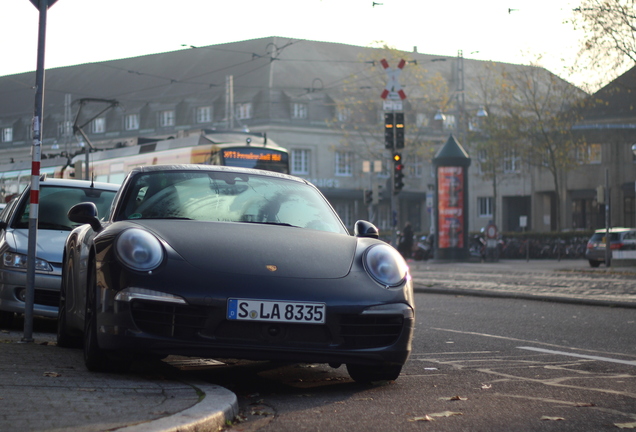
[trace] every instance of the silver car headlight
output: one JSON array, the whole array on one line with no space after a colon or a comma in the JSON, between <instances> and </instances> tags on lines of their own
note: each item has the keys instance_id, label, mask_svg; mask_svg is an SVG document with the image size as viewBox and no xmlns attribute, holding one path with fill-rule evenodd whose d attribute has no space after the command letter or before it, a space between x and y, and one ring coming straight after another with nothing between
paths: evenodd
<instances>
[{"instance_id":1,"label":"silver car headlight","mask_svg":"<svg viewBox=\"0 0 636 432\"><path fill-rule=\"evenodd\" d=\"M147 231L136 228L131 228L121 232L115 241L115 248L117 256L121 263L133 270L140 271L150 271L158 267L163 260L164 254L163 248L159 240L153 235Z\"/></svg>"},{"instance_id":2,"label":"silver car headlight","mask_svg":"<svg viewBox=\"0 0 636 432\"><path fill-rule=\"evenodd\" d=\"M363 260L365 269L371 277L381 284L390 287L400 285L404 280L408 273L408 267L402 256L392 246L379 244L372 246L365 252Z\"/></svg>"},{"instance_id":3,"label":"silver car headlight","mask_svg":"<svg viewBox=\"0 0 636 432\"><path fill-rule=\"evenodd\" d=\"M11 252L5 252L3 255L3 263L5 267L27 270L27 255ZM52 272L53 270L52 266L46 261L35 257L35 270L38 271L48 272Z\"/></svg>"}]
</instances>

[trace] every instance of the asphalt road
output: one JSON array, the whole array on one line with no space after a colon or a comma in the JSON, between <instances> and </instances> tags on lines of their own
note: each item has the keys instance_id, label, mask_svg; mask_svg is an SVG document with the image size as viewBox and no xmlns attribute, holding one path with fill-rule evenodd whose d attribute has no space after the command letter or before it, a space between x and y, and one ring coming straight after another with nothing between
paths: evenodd
<instances>
[{"instance_id":1,"label":"asphalt road","mask_svg":"<svg viewBox=\"0 0 636 432\"><path fill-rule=\"evenodd\" d=\"M619 427L636 427L636 310L521 300L425 294L417 294L418 320L413 353L398 381L381 385L365 386L350 382L343 367L335 370L323 365L278 366L264 363L205 372L208 378L234 391L239 398L244 420L228 429L234 431L394 431L417 430L453 431L548 431L615 430Z\"/></svg>"},{"instance_id":2,"label":"asphalt road","mask_svg":"<svg viewBox=\"0 0 636 432\"><path fill-rule=\"evenodd\" d=\"M439 267L421 264L415 279L422 287L435 288L447 294L417 291L417 323L412 355L398 381L376 385L360 385L350 380L345 369L313 364L287 365L259 362L217 361L209 359L173 359L173 367L160 363L149 365L149 369L177 382L204 380L227 388L238 396L241 414L227 431L407 431L411 430L458 431L596 431L636 428L636 308L576 304L546 301L556 291L560 298L587 297L613 302L616 295L629 300L634 290L634 274L579 271L557 272L546 270L544 264L522 269L523 263L513 269L499 269L496 265ZM508 295L512 298L461 295L459 288L468 290L471 286ZM55 328L53 320L38 321L38 332L48 332L53 340ZM534 293L541 293L542 301L532 300Z\"/></svg>"}]
</instances>

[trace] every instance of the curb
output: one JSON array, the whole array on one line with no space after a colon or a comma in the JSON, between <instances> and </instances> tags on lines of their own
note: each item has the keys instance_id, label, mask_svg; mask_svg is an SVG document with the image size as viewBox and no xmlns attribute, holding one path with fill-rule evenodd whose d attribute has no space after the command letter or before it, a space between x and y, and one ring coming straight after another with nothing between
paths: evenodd
<instances>
[{"instance_id":1,"label":"curb","mask_svg":"<svg viewBox=\"0 0 636 432\"><path fill-rule=\"evenodd\" d=\"M636 302L631 302L591 299L576 297L550 296L521 293L501 292L469 289L445 288L414 287L414 291L420 293L442 294L451 295L460 295L481 297L502 298L531 300L583 305L628 308L636 308Z\"/></svg>"},{"instance_id":2,"label":"curb","mask_svg":"<svg viewBox=\"0 0 636 432\"><path fill-rule=\"evenodd\" d=\"M205 430L219 430L226 425L227 420L233 420L239 411L237 398L234 393L220 386L199 382L195 383L184 383L191 386L201 395L199 402L187 409L173 415L152 421L135 425L123 427L115 430L121 432L199 432Z\"/></svg>"}]
</instances>

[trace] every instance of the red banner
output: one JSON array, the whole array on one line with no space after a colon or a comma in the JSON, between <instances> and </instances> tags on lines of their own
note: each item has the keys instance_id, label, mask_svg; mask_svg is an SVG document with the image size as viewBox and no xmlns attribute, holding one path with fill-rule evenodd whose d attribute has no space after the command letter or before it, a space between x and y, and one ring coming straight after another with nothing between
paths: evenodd
<instances>
[{"instance_id":1,"label":"red banner","mask_svg":"<svg viewBox=\"0 0 636 432\"><path fill-rule=\"evenodd\" d=\"M438 167L438 226L439 248L464 248L464 237L463 233L464 221L464 169L461 167Z\"/></svg>"}]
</instances>

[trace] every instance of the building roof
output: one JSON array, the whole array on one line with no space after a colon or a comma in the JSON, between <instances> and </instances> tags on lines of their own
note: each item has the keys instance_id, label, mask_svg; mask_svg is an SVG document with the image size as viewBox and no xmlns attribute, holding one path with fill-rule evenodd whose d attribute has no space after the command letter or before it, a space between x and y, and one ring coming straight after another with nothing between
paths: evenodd
<instances>
[{"instance_id":1,"label":"building roof","mask_svg":"<svg viewBox=\"0 0 636 432\"><path fill-rule=\"evenodd\" d=\"M232 75L234 80L235 102L250 98L264 90L284 90L289 97L302 97L310 93L333 90L336 95L342 84L355 77L362 88L366 81L379 77L383 80L385 74L381 67L372 60L378 49L342 44L277 37L269 37L128 58L47 69L45 89L45 116L47 107L63 107L64 95L71 94L73 99L86 98L116 99L127 109L137 109L147 103L172 103L175 99L206 100L224 98L226 76ZM35 72L0 77L0 117L32 114ZM413 52L404 54L411 63L410 67L423 67L430 73L439 73L453 81L453 57L437 56ZM465 59L466 88L479 72L475 69L486 62ZM404 85L408 98L409 82Z\"/></svg>"},{"instance_id":2,"label":"building roof","mask_svg":"<svg viewBox=\"0 0 636 432\"><path fill-rule=\"evenodd\" d=\"M604 87L599 90L592 96L593 104L585 113L585 124L590 128L595 125L600 129L604 128L623 129L636 129L636 66L626 72Z\"/></svg>"}]
</instances>

